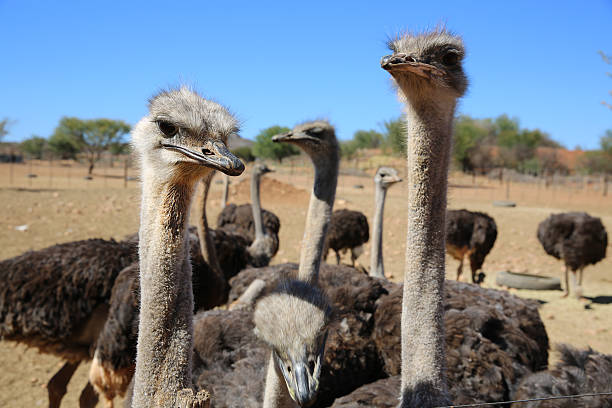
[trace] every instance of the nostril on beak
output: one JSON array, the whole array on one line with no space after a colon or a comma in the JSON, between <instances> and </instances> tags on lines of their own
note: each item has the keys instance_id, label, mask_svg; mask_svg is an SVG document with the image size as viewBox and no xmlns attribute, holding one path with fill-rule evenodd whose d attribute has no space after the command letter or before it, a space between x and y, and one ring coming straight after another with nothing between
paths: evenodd
<instances>
[{"instance_id":1,"label":"nostril on beak","mask_svg":"<svg viewBox=\"0 0 612 408\"><path fill-rule=\"evenodd\" d=\"M381 65L384 65L390 62L392 55L386 55L381 58Z\"/></svg>"},{"instance_id":2,"label":"nostril on beak","mask_svg":"<svg viewBox=\"0 0 612 408\"><path fill-rule=\"evenodd\" d=\"M205 155L212 155L214 154L210 149L206 148L202 148L202 153Z\"/></svg>"}]
</instances>

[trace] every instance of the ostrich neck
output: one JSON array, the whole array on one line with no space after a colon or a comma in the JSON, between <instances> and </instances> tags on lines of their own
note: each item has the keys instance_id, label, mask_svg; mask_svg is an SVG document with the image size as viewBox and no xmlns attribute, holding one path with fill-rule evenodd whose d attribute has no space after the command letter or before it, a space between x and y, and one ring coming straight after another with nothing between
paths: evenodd
<instances>
[{"instance_id":1,"label":"ostrich neck","mask_svg":"<svg viewBox=\"0 0 612 408\"><path fill-rule=\"evenodd\" d=\"M259 240L264 238L263 220L260 201L260 174L253 173L250 186L251 192L251 196L252 204L251 204L254 223L255 231L255 240Z\"/></svg>"},{"instance_id":2,"label":"ostrich neck","mask_svg":"<svg viewBox=\"0 0 612 408\"><path fill-rule=\"evenodd\" d=\"M193 186L171 182L154 183L144 171L143 182L139 254L140 258L140 283L141 297L133 407L173 407L177 392L191 386L191 361L193 329L192 325L193 299L191 284L191 268L188 252L186 225Z\"/></svg>"},{"instance_id":3,"label":"ostrich neck","mask_svg":"<svg viewBox=\"0 0 612 408\"><path fill-rule=\"evenodd\" d=\"M223 175L224 179L223 188L222 203L222 207L223 209L226 205L227 206L228 199L229 181L229 176L227 175Z\"/></svg>"},{"instance_id":4,"label":"ostrich neck","mask_svg":"<svg viewBox=\"0 0 612 408\"><path fill-rule=\"evenodd\" d=\"M207 212L206 207L211 183L215 172L209 172L211 174L202 179L202 186L203 190L197 201L198 218L197 219L197 229L200 240L200 248L203 258L211 268L212 268L220 275L222 275L222 269L217 258L216 251L210 232L209 226L207 222Z\"/></svg>"},{"instance_id":5,"label":"ostrich neck","mask_svg":"<svg viewBox=\"0 0 612 408\"><path fill-rule=\"evenodd\" d=\"M447 193L447 179L450 151L452 122L455 104L445 107L430 101L413 106L407 105L408 136L407 145L408 180L408 230L403 293L402 334L402 407L427 407L439 404L446 405L450 402L445 381L445 346L443 320L443 285L445 277L445 224Z\"/></svg>"},{"instance_id":6,"label":"ostrich neck","mask_svg":"<svg viewBox=\"0 0 612 408\"><path fill-rule=\"evenodd\" d=\"M332 212L336 189L338 173L338 152L334 149L328 155L312 157L315 171L314 182L309 205L302 245L298 275L298 279L312 283L317 282L325 238Z\"/></svg>"},{"instance_id":7,"label":"ostrich neck","mask_svg":"<svg viewBox=\"0 0 612 408\"><path fill-rule=\"evenodd\" d=\"M384 269L382 249L383 220L384 205L387 191L386 188L383 188L382 183L376 183L375 200L375 206L372 236L372 247L370 267L370 275L375 277L384 278Z\"/></svg>"}]
</instances>

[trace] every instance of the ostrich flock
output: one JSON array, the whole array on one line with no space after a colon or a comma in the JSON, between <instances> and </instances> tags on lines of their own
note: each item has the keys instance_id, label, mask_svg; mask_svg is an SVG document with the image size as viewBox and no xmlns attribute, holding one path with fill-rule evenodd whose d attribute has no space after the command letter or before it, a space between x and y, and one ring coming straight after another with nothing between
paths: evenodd
<instances>
[{"instance_id":1,"label":"ostrich flock","mask_svg":"<svg viewBox=\"0 0 612 408\"><path fill-rule=\"evenodd\" d=\"M396 169L381 166L375 174L375 208L371 232L366 217L357 211L333 210L338 176L339 147L334 128L326 121L307 122L273 138L274 142L293 144L309 156L314 167L314 177L298 263L268 265L278 250L281 219L260 206L260 179L272 169L258 162L251 171L251 205L225 205L213 230L205 214L208 191L215 170L229 176L240 175L246 167L226 147L228 137L238 132L238 120L223 107L185 88L161 92L150 100L148 113L132 130L132 145L140 160L142 192L139 232L120 241L96 239L60 244L0 262L0 337L60 356L66 363L48 382L49 407L59 407L69 381L80 362L92 359L89 381L80 397L80 407L94 407L100 398L110 408L116 396L125 396L127 406L138 407L397 407L443 407L455 404L491 403L530 398L612 391L612 356L560 344L561 360L548 369L549 340L535 301L519 298L505 291L481 288L483 261L495 243L498 231L494 219L484 213L446 209L452 123L458 99L465 93L469 83L463 69L464 47L461 39L441 28L427 33L401 35L388 43L392 54L382 57L381 66L393 79L406 116L407 164L407 244L403 284L386 280L383 258L383 219L386 191L401 180ZM571 274L575 295L581 296L582 270L606 257L607 234L600 220L585 213L553 214L539 225L536 235L547 253L566 262L565 296L569 290L568 270ZM585 399L530 402L530 407L612 406L612 400L600 397ZM459 261L456 281L445 280L445 252ZM355 265L363 246L371 238L370 269ZM460 282L465 257L469 258L472 283ZM340 252L350 251L351 265L340 264ZM188 216L193 200L198 213L190 228ZM336 253L336 263L325 263L330 249Z\"/></svg>"}]
</instances>

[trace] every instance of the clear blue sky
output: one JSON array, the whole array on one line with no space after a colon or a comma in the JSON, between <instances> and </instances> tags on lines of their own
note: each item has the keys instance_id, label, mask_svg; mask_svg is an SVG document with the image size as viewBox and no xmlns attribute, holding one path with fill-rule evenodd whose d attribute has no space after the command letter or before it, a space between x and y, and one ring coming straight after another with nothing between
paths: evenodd
<instances>
[{"instance_id":1,"label":"clear blue sky","mask_svg":"<svg viewBox=\"0 0 612 408\"><path fill-rule=\"evenodd\" d=\"M35 134L48 137L62 116L122 118L133 125L146 111L146 99L161 88L186 83L227 106L243 121L243 137L252 138L263 128L276 124L291 126L305 120L324 117L332 121L341 139L351 138L356 129L378 129L382 121L399 116L401 110L384 71L379 68L379 58L386 53L385 39L401 30L421 30L441 22L464 37L468 52L466 69L472 83L460 106L460 112L477 117L492 117L504 113L518 117L523 127L542 129L568 147L597 148L599 137L612 126L612 111L599 104L603 100L611 101L612 79L604 74L612 68L601 60L598 49L612 55L612 1L471 1L354 1L343 3L328 1L169 2L149 1L52 1L0 0L0 116L16 120L6 140L21 140Z\"/></svg>"}]
</instances>

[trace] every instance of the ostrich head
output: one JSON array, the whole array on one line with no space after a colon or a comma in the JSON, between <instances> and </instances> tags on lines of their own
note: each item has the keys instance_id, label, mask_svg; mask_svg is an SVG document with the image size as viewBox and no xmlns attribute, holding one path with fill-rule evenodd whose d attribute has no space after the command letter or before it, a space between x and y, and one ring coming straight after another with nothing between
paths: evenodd
<instances>
[{"instance_id":1,"label":"ostrich head","mask_svg":"<svg viewBox=\"0 0 612 408\"><path fill-rule=\"evenodd\" d=\"M377 171L374 180L376 184L380 184L383 189L387 189L392 185L398 182L401 182L402 180L399 176L397 170L393 168L389 167L381 166Z\"/></svg>"},{"instance_id":2,"label":"ostrich head","mask_svg":"<svg viewBox=\"0 0 612 408\"><path fill-rule=\"evenodd\" d=\"M291 131L274 136L272 140L275 142L284 142L294 144L303 150L315 161L328 156L329 152L334 152L338 150L338 143L335 136L335 129L326 121L314 121L298 125Z\"/></svg>"},{"instance_id":3,"label":"ostrich head","mask_svg":"<svg viewBox=\"0 0 612 408\"><path fill-rule=\"evenodd\" d=\"M265 163L256 163L254 167L253 168L253 175L258 178L259 178L264 175L271 172L274 172L274 170L269 168Z\"/></svg>"},{"instance_id":4,"label":"ostrich head","mask_svg":"<svg viewBox=\"0 0 612 408\"><path fill-rule=\"evenodd\" d=\"M255 331L258 337L266 343L272 350L276 365L285 380L289 394L301 407L307 407L315 401L318 388L328 327L331 311L328 301L321 290L307 283L295 280L291 280L281 284L276 291L260 300L257 304L254 314Z\"/></svg>"},{"instance_id":5,"label":"ostrich head","mask_svg":"<svg viewBox=\"0 0 612 408\"><path fill-rule=\"evenodd\" d=\"M388 45L393 54L382 57L380 66L391 74L405 97L411 98L413 97L440 100L446 96L454 101L465 93L468 85L468 81L462 66L465 50L461 38L453 35L444 29L440 29L426 34L418 35L406 34L389 41Z\"/></svg>"},{"instance_id":6,"label":"ostrich head","mask_svg":"<svg viewBox=\"0 0 612 408\"><path fill-rule=\"evenodd\" d=\"M238 132L238 122L223 106L205 99L189 89L183 87L177 90L163 91L151 99L149 105L150 113L138 122L132 133L132 145L139 154L144 172L149 170L156 179L169 181L180 177L195 182L214 169L233 176L241 174L244 169L244 164L228 150L225 144L229 135Z\"/></svg>"}]
</instances>

